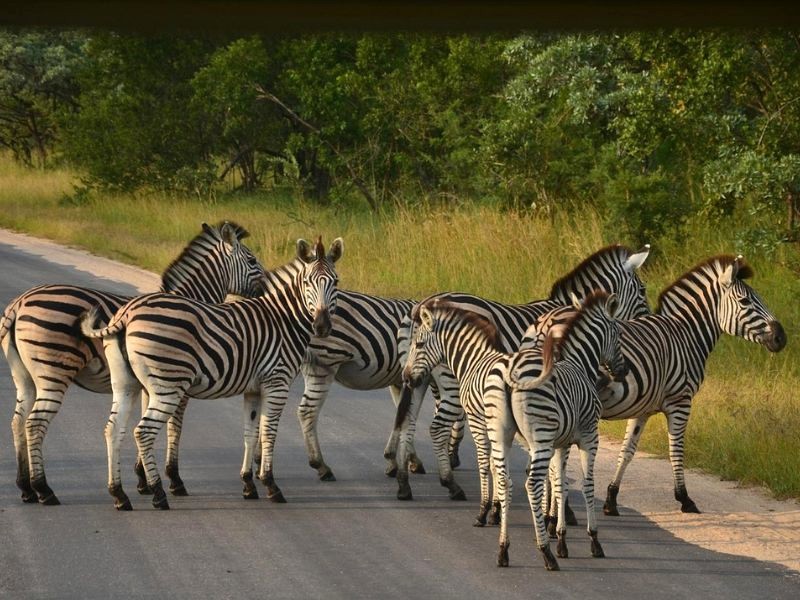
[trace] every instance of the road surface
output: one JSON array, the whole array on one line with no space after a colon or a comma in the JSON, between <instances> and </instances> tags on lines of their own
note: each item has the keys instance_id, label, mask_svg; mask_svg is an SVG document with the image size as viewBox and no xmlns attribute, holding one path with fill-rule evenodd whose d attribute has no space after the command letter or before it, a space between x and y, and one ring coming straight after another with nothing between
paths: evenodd
<instances>
[{"instance_id":1,"label":"road surface","mask_svg":"<svg viewBox=\"0 0 800 600\"><path fill-rule=\"evenodd\" d=\"M274 473L289 503L280 505L265 500L246 501L240 496L241 408L240 399L190 402L181 447L181 473L191 496L170 499L171 511L153 510L147 497L137 496L132 468L123 471L124 484L134 504L134 512L117 513L106 490L106 459L103 429L111 399L73 387L49 432L45 448L48 481L63 504L55 507L22 504L15 486L15 460L10 428L15 392L4 359L0 363L0 504L0 597L17 598L490 598L680 598L797 598L800 590L797 574L777 564L709 551L682 541L624 505L621 518L599 517L600 537L607 559L591 559L587 534L582 528L569 528L570 559L560 559L561 572L547 573L536 550L522 479L524 457L517 451L513 468L515 491L510 520L510 569L496 568L497 528L472 528L478 493L473 445L465 440L458 479L469 496L469 502L450 502L435 473L411 477L415 501L404 503L395 500L396 483L383 475L382 451L394 412L386 392L353 392L336 386L324 407L320 425L322 449L338 480L323 484L308 465L295 412L301 389L296 383L279 428ZM19 293L39 283L73 283L134 295L136 289L0 244L0 303L2 307ZM416 448L432 471L434 454L426 431L430 413L426 408ZM581 523L585 523L580 494L573 490L570 497ZM122 464L134 465L134 442L127 439ZM157 456L163 457L163 431Z\"/></svg>"}]
</instances>

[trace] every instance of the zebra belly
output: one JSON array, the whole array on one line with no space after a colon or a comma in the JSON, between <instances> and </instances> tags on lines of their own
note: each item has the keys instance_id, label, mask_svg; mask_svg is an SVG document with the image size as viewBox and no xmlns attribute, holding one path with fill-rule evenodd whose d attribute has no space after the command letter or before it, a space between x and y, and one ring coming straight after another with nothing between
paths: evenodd
<instances>
[{"instance_id":1,"label":"zebra belly","mask_svg":"<svg viewBox=\"0 0 800 600\"><path fill-rule=\"evenodd\" d=\"M350 389L363 390L368 390L381 389L393 385L398 385L401 383L400 378L400 368L398 364L394 365L391 370L377 370L363 367L354 361L340 365L336 374L336 381L340 384Z\"/></svg>"}]
</instances>

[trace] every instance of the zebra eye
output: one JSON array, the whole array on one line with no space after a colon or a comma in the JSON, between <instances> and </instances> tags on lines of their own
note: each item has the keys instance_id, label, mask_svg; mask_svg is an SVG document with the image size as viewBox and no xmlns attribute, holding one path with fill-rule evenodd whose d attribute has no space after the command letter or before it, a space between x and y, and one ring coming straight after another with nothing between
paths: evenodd
<instances>
[{"instance_id":1,"label":"zebra eye","mask_svg":"<svg viewBox=\"0 0 800 600\"><path fill-rule=\"evenodd\" d=\"M751 306L753 301L749 298L745 297L740 299L740 305L746 307Z\"/></svg>"}]
</instances>

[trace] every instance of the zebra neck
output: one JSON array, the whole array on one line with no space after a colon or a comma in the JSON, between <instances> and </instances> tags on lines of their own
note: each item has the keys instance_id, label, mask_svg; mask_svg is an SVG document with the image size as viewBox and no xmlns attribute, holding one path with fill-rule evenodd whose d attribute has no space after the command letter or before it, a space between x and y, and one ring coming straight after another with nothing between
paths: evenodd
<instances>
[{"instance_id":1,"label":"zebra neck","mask_svg":"<svg viewBox=\"0 0 800 600\"><path fill-rule=\"evenodd\" d=\"M718 283L707 280L705 286L697 286L698 280L694 278L690 281L682 281L675 284L661 296L656 314L668 318L682 330L687 344L695 345L699 353L706 359L721 336L722 331L717 318L720 301L721 291Z\"/></svg>"},{"instance_id":2,"label":"zebra neck","mask_svg":"<svg viewBox=\"0 0 800 600\"><path fill-rule=\"evenodd\" d=\"M499 357L503 354L493 346L483 333L476 328L472 327L460 330L451 330L449 335L443 341L444 355L445 361L458 380L463 382L475 369L478 364L491 358Z\"/></svg>"},{"instance_id":3,"label":"zebra neck","mask_svg":"<svg viewBox=\"0 0 800 600\"><path fill-rule=\"evenodd\" d=\"M229 262L224 259L225 253L220 241L201 239L192 242L184 251L165 271L162 276L161 292L172 293L208 303L216 304L224 301L227 295L227 290L225 284L231 278ZM213 265L213 272L209 266Z\"/></svg>"},{"instance_id":4,"label":"zebra neck","mask_svg":"<svg viewBox=\"0 0 800 600\"><path fill-rule=\"evenodd\" d=\"M597 333L593 331L590 323L580 315L575 319L581 319L573 324L567 336L560 347L560 359L573 365L585 373L590 380L595 379L600 363L600 350L597 338Z\"/></svg>"},{"instance_id":5,"label":"zebra neck","mask_svg":"<svg viewBox=\"0 0 800 600\"><path fill-rule=\"evenodd\" d=\"M298 275L302 272L304 263L298 258L296 258L286 264L271 270L266 273L266 293L268 294L274 291L279 291L285 289L289 286L295 285Z\"/></svg>"}]
</instances>

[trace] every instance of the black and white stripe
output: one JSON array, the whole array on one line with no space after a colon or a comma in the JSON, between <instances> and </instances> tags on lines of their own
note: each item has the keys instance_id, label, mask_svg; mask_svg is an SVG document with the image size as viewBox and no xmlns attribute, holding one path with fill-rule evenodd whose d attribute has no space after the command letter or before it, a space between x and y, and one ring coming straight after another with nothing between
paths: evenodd
<instances>
[{"instance_id":1,"label":"black and white stripe","mask_svg":"<svg viewBox=\"0 0 800 600\"><path fill-rule=\"evenodd\" d=\"M554 284L549 298L521 305L506 305L468 294L454 293L437 294L429 299L438 299L483 316L495 324L498 332L500 347L508 351L516 350L528 327L541 315L557 307L571 304L573 295L583 299L595 289L617 294L621 319L628 319L649 313L644 286L637 273L649 254L649 245L636 253L621 245L611 245L594 253ZM449 453L452 426L463 413L459 399L459 381L446 365L439 365L432 372L431 376L441 399L430 429L437 458L440 480L448 488L451 499L463 499L463 491L454 481ZM488 488L489 463L480 464L481 457L488 457L488 441L485 434L485 425L478 416L470 420L470 428L478 451L482 496ZM411 335L412 318L407 316L398 334L400 340L401 360L405 360L405 354ZM419 412L422 393L416 392L405 401L410 401L406 423L413 424ZM403 473L398 498L411 499L411 493L407 483L407 476ZM398 423L395 423L395 439L400 435ZM390 457L396 454L391 447L386 450ZM397 462L398 473L406 468ZM411 434L405 433L407 444ZM496 510L491 519L496 520Z\"/></svg>"},{"instance_id":2,"label":"black and white stripe","mask_svg":"<svg viewBox=\"0 0 800 600\"><path fill-rule=\"evenodd\" d=\"M0 338L18 392L12 425L18 467L17 482L25 502L39 501L45 504L58 504L58 499L47 484L44 469L43 444L50 424L62 405L67 390L73 382L91 391L110 394L111 386L108 366L101 342L87 340L80 335L78 321L80 315L95 306L98 317L106 321L130 299L116 294L70 285L46 285L27 290L8 305L0 322ZM162 291L215 303L222 302L228 293L244 296L255 296L263 291L264 270L250 250L240 241L249 235L241 226L229 221L216 226L203 225L203 231L191 241L178 258L171 263L162 276ZM172 445L168 446L168 465L178 457L171 455Z\"/></svg>"},{"instance_id":3,"label":"black and white stripe","mask_svg":"<svg viewBox=\"0 0 800 600\"><path fill-rule=\"evenodd\" d=\"M136 443L144 462L148 483L154 492L153 505L159 508L169 508L153 455L153 443L162 426L186 397L213 399L244 394L245 451L241 473L247 498L258 497L253 481L252 468L254 446L261 430L263 456L259 476L267 486L270 498L275 501L285 501L273 478L273 457L267 446L274 447L279 417L287 398L290 383L296 377L312 332L319 336L329 335L331 328L330 312L335 311L338 279L334 267L342 252L342 242L337 238L326 255L320 239L314 248L302 239L297 242L297 264L268 273L267 290L263 296L230 304L212 305L164 294L153 294L134 299L118 311L106 328L91 329L92 315L88 314L81 322L84 335L103 338L111 372L114 403L106 430L109 453L109 488L118 509L131 509L130 502L122 489L118 462L120 441L124 434L131 405L142 389L148 393L148 408L135 430ZM287 279L285 273L296 273Z\"/></svg>"},{"instance_id":4,"label":"black and white stripe","mask_svg":"<svg viewBox=\"0 0 800 600\"><path fill-rule=\"evenodd\" d=\"M673 473L675 497L684 512L700 512L687 493L684 475L684 439L693 399L704 379L706 362L717 341L723 332L761 344L771 352L779 352L786 344L786 333L759 296L744 280L752 275L752 270L738 257L723 255L707 259L683 275L661 293L656 313L621 324L621 341L624 354L631 368L624 381L616 382L601 377L602 418L612 420L629 419L614 478L608 488L604 511L606 515L618 516L617 496L625 469L632 459L647 420L657 412L666 415L669 438L669 452ZM563 309L547 315L529 332L527 345L535 345L548 327L556 326L569 316L570 309Z\"/></svg>"},{"instance_id":5,"label":"black and white stripe","mask_svg":"<svg viewBox=\"0 0 800 600\"><path fill-rule=\"evenodd\" d=\"M471 425L476 417L486 423L501 510L499 566L507 566L509 541L507 528L511 483L508 473L507 456L515 435L520 433L529 449L531 462L526 486L536 529L537 542L548 569L559 569L551 551L540 504L549 461L554 453L558 466L563 464L563 449L575 442L581 450L584 469L584 486L593 556L604 556L598 540L593 507L593 465L598 443L597 425L601 411L595 381L600 360L608 362L616 375L624 376L624 366L615 316L617 308L615 296L600 292L590 294L560 341L560 362L553 364L550 351L525 350L512 354L501 352L497 342L497 332L489 321L476 314L445 302L426 301L420 307L404 375L411 387L425 380L435 365L445 361L460 381L461 400ZM563 510L558 525L558 555L567 557ZM475 524L484 525L489 508L488 498L482 505ZM563 482L559 477L556 482L557 495L561 495ZM401 441L399 459L403 456L404 445Z\"/></svg>"}]
</instances>

